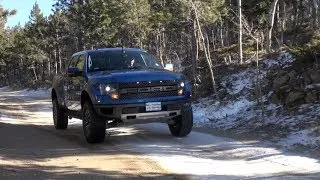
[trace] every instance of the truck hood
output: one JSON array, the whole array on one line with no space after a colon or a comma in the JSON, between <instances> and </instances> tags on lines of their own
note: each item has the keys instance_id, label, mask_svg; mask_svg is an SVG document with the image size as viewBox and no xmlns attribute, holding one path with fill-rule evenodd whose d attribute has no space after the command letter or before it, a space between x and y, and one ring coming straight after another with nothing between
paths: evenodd
<instances>
[{"instance_id":1,"label":"truck hood","mask_svg":"<svg viewBox=\"0 0 320 180\"><path fill-rule=\"evenodd\" d=\"M172 80L180 80L182 79L181 75L176 73L165 70L144 69L132 70L127 70L106 71L93 72L88 74L89 82L90 80L92 81L102 83L110 83L129 82L136 82L151 81Z\"/></svg>"}]
</instances>

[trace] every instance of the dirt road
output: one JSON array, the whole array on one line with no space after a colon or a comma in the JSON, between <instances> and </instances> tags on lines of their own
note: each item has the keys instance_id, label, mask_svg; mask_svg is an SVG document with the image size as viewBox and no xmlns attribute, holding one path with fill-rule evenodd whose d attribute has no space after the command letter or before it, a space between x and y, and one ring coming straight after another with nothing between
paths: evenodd
<instances>
[{"instance_id":1,"label":"dirt road","mask_svg":"<svg viewBox=\"0 0 320 180\"><path fill-rule=\"evenodd\" d=\"M57 131L52 127L51 116L50 101L47 99L27 97L20 94L14 94L2 89L0 106L2 118L0 122L0 179L6 178L11 179L79 179L98 179L121 178L167 178L175 179L183 176L176 175L161 168L153 161L145 157L141 153L129 151L131 149L124 147L120 147L112 143L107 142L101 145L91 145L87 144L82 136L81 127L81 122L71 122L68 131Z\"/></svg>"},{"instance_id":2,"label":"dirt road","mask_svg":"<svg viewBox=\"0 0 320 180\"><path fill-rule=\"evenodd\" d=\"M291 154L278 149L272 148L258 142L239 142L231 139L216 137L211 135L194 132L187 138L173 138L165 125L154 124L108 129L105 143L92 145L86 143L82 134L81 122L73 119L69 121L68 131L56 131L52 124L51 103L47 96L39 93L28 93L24 91L11 91L7 88L0 88L0 179L108 179L113 178L138 179L147 178L170 179L222 179L269 178L280 179L284 178L303 179L307 178L316 179L320 177L320 160L307 158L302 155Z\"/></svg>"}]
</instances>

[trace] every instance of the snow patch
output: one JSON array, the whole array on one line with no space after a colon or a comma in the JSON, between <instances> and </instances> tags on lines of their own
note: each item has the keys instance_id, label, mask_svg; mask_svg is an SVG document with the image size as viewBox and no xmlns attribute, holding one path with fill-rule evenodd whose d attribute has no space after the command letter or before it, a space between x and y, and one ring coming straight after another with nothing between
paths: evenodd
<instances>
[{"instance_id":1,"label":"snow patch","mask_svg":"<svg viewBox=\"0 0 320 180\"><path fill-rule=\"evenodd\" d=\"M36 90L32 90L28 89L18 90L16 91L12 90L8 87L3 87L5 88L1 88L0 91L5 92L6 92L5 96L0 95L0 98L3 99L7 97L14 97L18 98L21 97L25 99L40 98L48 98L50 97L51 89L44 89L44 88Z\"/></svg>"},{"instance_id":2,"label":"snow patch","mask_svg":"<svg viewBox=\"0 0 320 180\"><path fill-rule=\"evenodd\" d=\"M248 69L250 70L245 70L245 71L233 74L222 79L222 80L221 84L223 88L227 89L228 94L236 95L246 89L252 89L253 83L255 76L256 76L254 70Z\"/></svg>"},{"instance_id":3,"label":"snow patch","mask_svg":"<svg viewBox=\"0 0 320 180\"><path fill-rule=\"evenodd\" d=\"M320 136L318 136L316 137L311 134L313 133L309 131L311 130L303 130L296 132L292 132L289 136L281 140L279 143L280 144L286 147L294 146L298 144L300 144L306 146L310 146L316 147L320 145Z\"/></svg>"},{"instance_id":4,"label":"snow patch","mask_svg":"<svg viewBox=\"0 0 320 180\"><path fill-rule=\"evenodd\" d=\"M288 52L282 52L277 59L267 59L263 61L263 63L267 69L270 68L277 66L280 66L284 68L289 67L295 60L295 58Z\"/></svg>"},{"instance_id":5,"label":"snow patch","mask_svg":"<svg viewBox=\"0 0 320 180\"><path fill-rule=\"evenodd\" d=\"M241 142L226 138L217 137L207 134L199 133L194 131L186 138L169 138L165 135L168 131L167 126L160 124L150 124L146 125L137 125L137 128L149 131L157 138L157 143L151 138L144 139L143 144L130 142L131 147L139 152L144 154L149 158L154 160L162 167L170 171L180 174L190 175L197 179L200 175L200 179L212 179L213 176L221 176L222 179L231 177L231 179L245 177L253 178L262 177L262 179L269 177L274 177L275 174L298 173L306 173L319 172L320 166L317 160L286 153L279 150L262 145L257 146L254 142Z\"/></svg>"},{"instance_id":6,"label":"snow patch","mask_svg":"<svg viewBox=\"0 0 320 180\"><path fill-rule=\"evenodd\" d=\"M233 91L229 94L237 94L241 92L244 88L251 88L252 86L252 72L248 71L243 71L245 72L241 72L238 74L232 75L232 77L238 79L232 83L233 85Z\"/></svg>"},{"instance_id":7,"label":"snow patch","mask_svg":"<svg viewBox=\"0 0 320 180\"><path fill-rule=\"evenodd\" d=\"M222 130L236 129L238 133L249 132L255 129L257 129L260 133L261 129L273 127L276 129L281 129L281 131L275 131L274 135L271 136L272 132L270 134L266 131L266 136L273 138L272 140L278 141L286 147L290 147L299 144L312 147L320 148L320 137L314 134L317 132L319 135L319 130L312 134L311 134L313 126L311 125L319 121L320 116L320 104L316 103L303 105L299 108L297 112L290 112L285 110L282 105L269 103L268 102L273 92L264 95L262 99L264 103L263 108L255 105L256 103L252 98L252 92L257 80L257 68L249 68L236 73L234 73L223 77L221 81L222 89L226 90L227 94L222 97L222 101L220 104L216 102L214 97L203 98L193 105L195 125L209 127ZM284 68L291 66L295 59L289 52L282 52L278 58L262 60L260 65L260 78L263 86L266 85L264 79L269 71L274 67ZM320 85L319 83L305 86L306 89L317 89ZM314 127L320 129L319 125L318 127ZM287 136L286 139L282 137Z\"/></svg>"},{"instance_id":8,"label":"snow patch","mask_svg":"<svg viewBox=\"0 0 320 180\"><path fill-rule=\"evenodd\" d=\"M43 89L33 90L25 89L19 92L22 96L35 97L42 98L46 98L50 97L50 93L51 89Z\"/></svg>"},{"instance_id":9,"label":"snow patch","mask_svg":"<svg viewBox=\"0 0 320 180\"><path fill-rule=\"evenodd\" d=\"M306 89L310 89L319 88L320 87L320 83L316 83L318 84L314 84L308 85L304 88Z\"/></svg>"},{"instance_id":10,"label":"snow patch","mask_svg":"<svg viewBox=\"0 0 320 180\"><path fill-rule=\"evenodd\" d=\"M229 104L223 105L217 103L210 105L206 106L206 105L208 101L204 98L199 104L195 104L193 107L194 113L194 120L196 123L199 122L203 122L204 119L214 120L215 119L221 119L226 117L235 115L244 111L248 108L254 104L254 103L246 99L242 99L232 102L227 103Z\"/></svg>"},{"instance_id":11,"label":"snow patch","mask_svg":"<svg viewBox=\"0 0 320 180\"><path fill-rule=\"evenodd\" d=\"M0 121L5 122L11 122L16 120L4 114L0 114Z\"/></svg>"}]
</instances>

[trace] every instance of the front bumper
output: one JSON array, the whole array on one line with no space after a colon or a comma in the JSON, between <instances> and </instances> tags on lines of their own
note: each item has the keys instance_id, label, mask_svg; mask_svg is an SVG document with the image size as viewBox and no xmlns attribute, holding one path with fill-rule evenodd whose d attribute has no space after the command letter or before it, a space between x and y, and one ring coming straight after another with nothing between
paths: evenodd
<instances>
[{"instance_id":1,"label":"front bumper","mask_svg":"<svg viewBox=\"0 0 320 180\"><path fill-rule=\"evenodd\" d=\"M148 123L155 122L167 122L175 117L181 115L181 111L182 107L186 104L190 104L190 100L182 100L178 101L171 101L161 102L161 111L151 112L146 112L146 103L129 104L115 105L94 105L95 111L102 119L107 120L121 120L123 123L130 124Z\"/></svg>"}]
</instances>

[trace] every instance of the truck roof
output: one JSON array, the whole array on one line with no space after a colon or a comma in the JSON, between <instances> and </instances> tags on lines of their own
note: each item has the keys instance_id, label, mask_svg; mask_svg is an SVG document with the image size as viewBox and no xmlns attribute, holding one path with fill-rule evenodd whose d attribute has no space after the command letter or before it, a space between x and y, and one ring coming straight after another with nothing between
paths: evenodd
<instances>
[{"instance_id":1,"label":"truck roof","mask_svg":"<svg viewBox=\"0 0 320 180\"><path fill-rule=\"evenodd\" d=\"M134 48L126 48L118 47L116 48L107 48L99 49L91 50L87 50L75 53L74 55L73 53L73 56L82 54L87 53L102 52L118 51L122 51L122 50L126 51L135 52L144 52L145 50Z\"/></svg>"}]
</instances>

